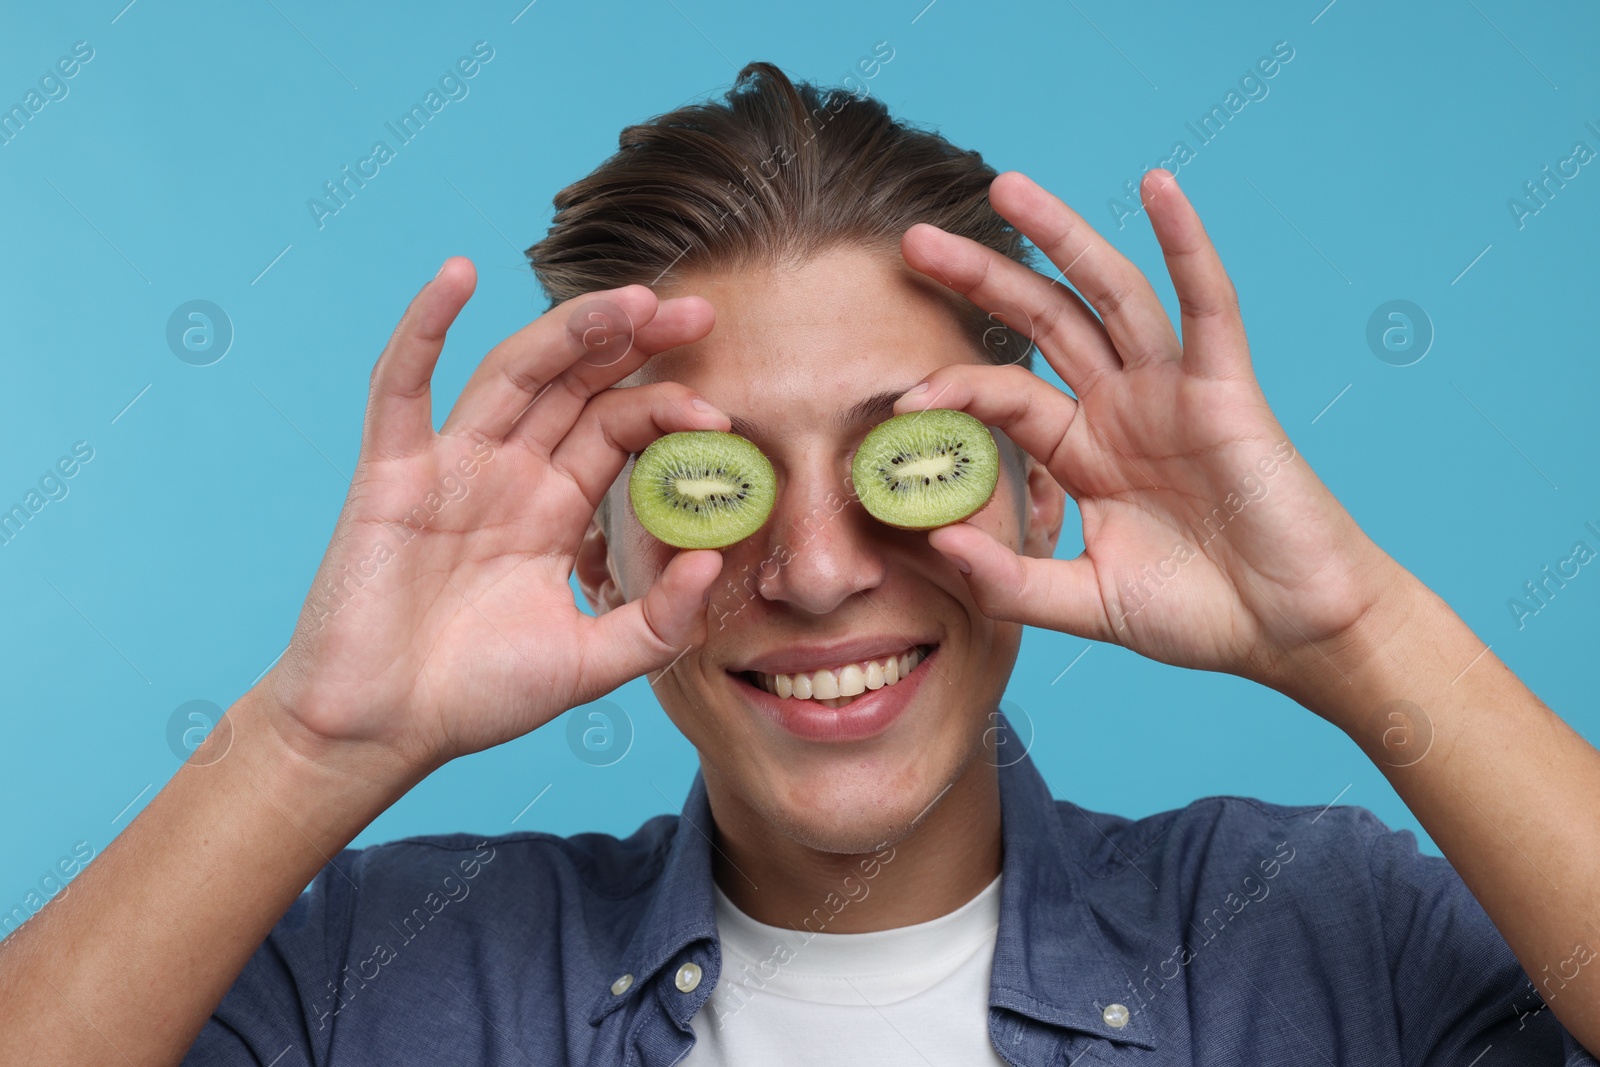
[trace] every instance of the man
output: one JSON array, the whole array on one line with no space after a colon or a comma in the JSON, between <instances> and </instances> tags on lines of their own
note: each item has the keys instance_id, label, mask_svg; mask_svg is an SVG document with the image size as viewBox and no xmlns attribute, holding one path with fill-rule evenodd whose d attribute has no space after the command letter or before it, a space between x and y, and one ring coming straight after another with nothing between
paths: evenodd
<instances>
[{"instance_id":1,"label":"man","mask_svg":"<svg viewBox=\"0 0 1600 1067\"><path fill-rule=\"evenodd\" d=\"M876 102L791 84L775 67L752 64L723 103L686 108L624 132L620 153L560 196L551 234L528 253L556 307L489 353L435 433L428 385L448 327L474 288L472 265L453 257L411 303L374 370L359 470L288 654L231 709L232 751L200 751L103 856L0 953L0 1046L7 1062L159 1064L727 1063L1587 1063L1600 1042L1600 982L1594 960L1600 756L1537 700L1439 599L1371 542L1296 454L1256 384L1233 289L1192 208L1166 171L1149 172L1141 190L1183 311L1181 344L1148 282L1070 209L1030 181L890 119ZM1029 759L1005 756L998 706L1025 623L1122 645L1167 663L1237 674L1276 688L1345 731L1372 756L1451 861L1431 860L1359 808L1298 809L1221 797L1136 822L1054 801ZM702 761L681 815L651 818L633 835L437 837L340 852L373 817L444 761L517 737L643 673ZM931 406L964 409L994 428L1008 465L992 502L969 520L925 535L877 524L848 493L849 456L872 424ZM763 530L722 552L671 550L643 533L618 486L630 456L665 431L734 428L760 446L777 470L778 504ZM1068 492L1084 516L1084 554L1052 559ZM1033 343L1074 392L1057 391L1022 366ZM1082 296L1027 268L1026 235ZM599 616L579 613L566 584L574 572Z\"/></svg>"}]
</instances>

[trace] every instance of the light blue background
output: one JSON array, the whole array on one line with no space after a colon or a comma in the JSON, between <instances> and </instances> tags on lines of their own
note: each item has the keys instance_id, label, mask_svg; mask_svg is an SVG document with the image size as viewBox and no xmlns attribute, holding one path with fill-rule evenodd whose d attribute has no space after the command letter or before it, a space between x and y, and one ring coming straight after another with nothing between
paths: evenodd
<instances>
[{"instance_id":1,"label":"light blue background","mask_svg":"<svg viewBox=\"0 0 1600 1067\"><path fill-rule=\"evenodd\" d=\"M1581 139L1600 150L1600 15L1592 5L1470 0L1430 3L1023 4L968 0L765 4L679 0L391 5L344 11L304 0L252 0L238 5L102 0L67 5L8 5L0 38L0 104L10 107L79 39L96 55L0 154L0 348L4 361L0 507L8 507L80 439L96 456L0 555L5 658L0 796L0 911L9 910L77 840L102 851L177 767L165 735L172 710L192 698L231 704L280 653L333 525L356 457L368 370L407 301L451 253L472 257L480 288L453 333L437 380L440 418L481 354L544 307L520 251L546 230L551 194L610 154L621 126L723 89L744 61L769 58L796 75L837 83L881 40L895 53L869 87L893 109L1038 180L1077 207L1151 276L1176 310L1144 217L1117 229L1106 201L1153 164L1280 39L1295 56L1180 174L1238 283L1263 388L1304 456L1377 541L1448 600L1533 689L1592 740L1600 734L1595 698L1600 567L1589 567L1520 631L1506 602L1600 523L1596 437L1595 236L1600 218L1600 164L1591 164L1520 230L1506 202ZM1009 694L1038 730L1032 753L1057 792L1092 808L1142 815L1215 793L1367 805L1395 827L1417 825L1373 766L1336 730L1276 694L1232 678L1171 669L1110 646L1030 630ZM563 723L441 770L373 824L360 843L440 830L630 831L649 815L677 808L695 767L693 752L637 680L614 695L636 726L632 751L613 767L586 766L568 749ZM469 87L320 231L305 204L480 39L496 51ZM1380 362L1364 340L1369 313L1397 297L1423 306L1438 332L1428 356L1408 368ZM237 330L230 352L207 368L179 362L164 342L168 315L191 298L219 303Z\"/></svg>"}]
</instances>

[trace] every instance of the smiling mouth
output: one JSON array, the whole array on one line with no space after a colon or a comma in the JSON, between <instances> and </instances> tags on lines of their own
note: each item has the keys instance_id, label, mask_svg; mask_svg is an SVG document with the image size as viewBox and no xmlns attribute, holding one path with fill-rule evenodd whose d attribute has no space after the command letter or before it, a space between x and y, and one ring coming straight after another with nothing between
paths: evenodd
<instances>
[{"instance_id":1,"label":"smiling mouth","mask_svg":"<svg viewBox=\"0 0 1600 1067\"><path fill-rule=\"evenodd\" d=\"M770 674L754 671L737 672L748 683L782 699L810 700L829 708L843 707L864 693L895 685L904 680L937 646L926 645L912 647L896 655L792 674Z\"/></svg>"}]
</instances>

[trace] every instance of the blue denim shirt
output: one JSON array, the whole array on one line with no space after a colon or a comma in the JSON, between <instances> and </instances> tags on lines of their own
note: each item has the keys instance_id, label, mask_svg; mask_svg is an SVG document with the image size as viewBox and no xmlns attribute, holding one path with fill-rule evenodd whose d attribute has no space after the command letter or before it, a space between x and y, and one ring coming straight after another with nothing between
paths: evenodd
<instances>
[{"instance_id":1,"label":"blue denim shirt","mask_svg":"<svg viewBox=\"0 0 1600 1067\"><path fill-rule=\"evenodd\" d=\"M1003 849L1001 916L992 968L988 1033L1002 1058L1016 1065L1440 1065L1595 1065L1545 1006L1592 956L1583 947L1540 970L1537 990L1446 860L1420 855L1410 832L1391 832L1364 808L1278 806L1236 797L1205 798L1176 811L1135 820L1091 812L1053 797L1029 757L1000 769ZM696 774L681 816L656 815L625 839L599 834L423 837L341 852L277 925L214 1013L184 1063L191 1065L630 1065L664 1067L683 1058L695 1041L690 1019L710 995L721 969L712 887L712 819L702 776ZM703 970L698 984L675 980L687 961Z\"/></svg>"}]
</instances>

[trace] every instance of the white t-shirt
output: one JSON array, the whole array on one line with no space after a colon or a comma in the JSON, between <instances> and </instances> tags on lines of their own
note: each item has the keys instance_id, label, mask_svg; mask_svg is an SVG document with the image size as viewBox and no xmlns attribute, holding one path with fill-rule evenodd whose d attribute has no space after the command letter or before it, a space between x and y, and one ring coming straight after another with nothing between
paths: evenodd
<instances>
[{"instance_id":1,"label":"white t-shirt","mask_svg":"<svg viewBox=\"0 0 1600 1067\"><path fill-rule=\"evenodd\" d=\"M722 974L712 994L691 1020L697 1042L683 1062L687 1067L747 1067L752 1064L787 1065L905 1064L971 1067L1006 1067L988 1036L988 1007L992 962L1000 911L1000 877L955 911L926 922L888 930L852 934L800 931L764 924L741 912L717 887L716 910L722 957Z\"/></svg>"}]
</instances>

